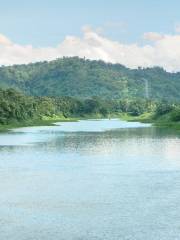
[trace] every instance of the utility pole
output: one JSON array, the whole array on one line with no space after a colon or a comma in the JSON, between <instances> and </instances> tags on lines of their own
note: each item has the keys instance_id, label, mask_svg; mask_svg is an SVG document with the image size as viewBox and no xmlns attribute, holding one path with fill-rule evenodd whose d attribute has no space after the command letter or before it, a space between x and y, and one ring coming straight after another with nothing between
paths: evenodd
<instances>
[{"instance_id":1,"label":"utility pole","mask_svg":"<svg viewBox=\"0 0 180 240\"><path fill-rule=\"evenodd\" d=\"M146 99L149 99L149 84L148 80L144 78L145 90L145 95Z\"/></svg>"}]
</instances>

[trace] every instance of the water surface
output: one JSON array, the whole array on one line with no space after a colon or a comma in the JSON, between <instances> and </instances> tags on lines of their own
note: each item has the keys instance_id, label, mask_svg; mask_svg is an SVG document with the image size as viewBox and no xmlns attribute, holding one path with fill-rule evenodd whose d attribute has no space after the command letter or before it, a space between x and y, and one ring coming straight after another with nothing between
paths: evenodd
<instances>
[{"instance_id":1,"label":"water surface","mask_svg":"<svg viewBox=\"0 0 180 240\"><path fill-rule=\"evenodd\" d=\"M172 130L158 129L145 124L124 122L115 119L97 121L93 120L68 123L57 123L56 126L22 128L6 133L0 134L0 240L75 240L95 239L100 240L172 240L179 239L180 231L180 139L178 134Z\"/></svg>"}]
</instances>

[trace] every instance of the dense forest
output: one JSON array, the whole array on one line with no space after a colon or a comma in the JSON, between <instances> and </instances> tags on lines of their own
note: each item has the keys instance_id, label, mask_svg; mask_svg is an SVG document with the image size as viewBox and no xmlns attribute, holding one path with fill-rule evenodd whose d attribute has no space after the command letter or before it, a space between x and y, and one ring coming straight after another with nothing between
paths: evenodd
<instances>
[{"instance_id":1,"label":"dense forest","mask_svg":"<svg viewBox=\"0 0 180 240\"><path fill-rule=\"evenodd\" d=\"M104 63L103 61L91 61L74 57L72 58L65 58L59 59L49 62L42 62L25 65L4 66L0 67L0 125L8 125L16 122L20 123L45 119L49 119L95 117L106 117L119 116L125 114L137 118L140 116L149 116L139 120L161 121L161 119L166 122L180 122L180 73L169 73L158 67L143 69L140 68L135 70L129 69L119 64Z\"/></svg>"},{"instance_id":2,"label":"dense forest","mask_svg":"<svg viewBox=\"0 0 180 240\"><path fill-rule=\"evenodd\" d=\"M103 117L120 116L120 114L127 114L131 116L137 117L143 114L147 113L151 113L151 120L155 119L154 120L162 118L168 121L173 122L180 122L180 104L176 103L171 103L163 101L155 101L143 99L136 99L132 100L126 99L119 99L110 100L102 99L97 97L86 99L80 99L69 97L45 97L27 96L13 89L9 89L5 90L0 89L0 125L7 125L16 122L25 122L30 119L35 121L37 120L41 120L45 118L64 117L64 118L73 117L81 117L98 116Z\"/></svg>"},{"instance_id":3,"label":"dense forest","mask_svg":"<svg viewBox=\"0 0 180 240\"><path fill-rule=\"evenodd\" d=\"M144 112L147 107L150 106L150 102L142 100L136 100L136 102L129 101L123 100L104 100L96 97L89 99L83 99L85 100L69 97L45 97L27 96L13 89L9 89L5 90L0 89L0 124L7 124L14 120L23 121L29 119L41 119L46 116L47 117L52 117L55 115L60 115L66 117L83 117L83 116L99 114L103 116L108 116L109 114L121 112L129 112L134 115L138 115Z\"/></svg>"},{"instance_id":4,"label":"dense forest","mask_svg":"<svg viewBox=\"0 0 180 240\"><path fill-rule=\"evenodd\" d=\"M66 58L59 59L49 62L42 62L25 65L17 65L5 67L5 66L0 67L0 87L4 89L12 87L28 95L37 96L43 96L58 97L65 96L81 98L91 98L94 96L98 96L103 99L116 99L147 98L155 100L159 99L161 100L176 101L180 101L180 73L169 73L158 67L142 69L141 68L133 70L119 64L112 64L101 61L92 61L76 57Z\"/></svg>"}]
</instances>

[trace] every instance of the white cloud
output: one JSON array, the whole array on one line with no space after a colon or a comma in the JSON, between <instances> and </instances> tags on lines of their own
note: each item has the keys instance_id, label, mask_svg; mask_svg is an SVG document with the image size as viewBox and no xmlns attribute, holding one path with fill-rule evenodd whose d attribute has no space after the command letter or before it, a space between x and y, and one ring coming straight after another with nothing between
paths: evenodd
<instances>
[{"instance_id":1,"label":"white cloud","mask_svg":"<svg viewBox=\"0 0 180 240\"><path fill-rule=\"evenodd\" d=\"M146 40L151 41L155 41L160 40L164 38L164 35L154 32L146 32L148 33L144 33L143 38Z\"/></svg>"},{"instance_id":2,"label":"white cloud","mask_svg":"<svg viewBox=\"0 0 180 240\"><path fill-rule=\"evenodd\" d=\"M135 43L133 44L123 44L117 41L113 41L107 38L102 36L96 31L89 27L86 27L83 31L84 34L82 38L74 36L67 36L60 44L55 47L36 48L30 45L25 45L25 46L14 43L12 43L9 39L2 35L0 35L0 65L6 65L26 63L47 60L52 60L64 56L75 56L84 57L91 59L101 59L107 62L120 63L125 65L131 68L137 68L138 66L145 67L160 66L164 68L168 71L180 71L180 35L163 35L163 37L158 36L158 34L151 38L154 40L152 45L148 44L141 46Z\"/></svg>"},{"instance_id":3,"label":"white cloud","mask_svg":"<svg viewBox=\"0 0 180 240\"><path fill-rule=\"evenodd\" d=\"M2 34L0 34L0 45L10 45L11 43L11 42L7 37Z\"/></svg>"}]
</instances>

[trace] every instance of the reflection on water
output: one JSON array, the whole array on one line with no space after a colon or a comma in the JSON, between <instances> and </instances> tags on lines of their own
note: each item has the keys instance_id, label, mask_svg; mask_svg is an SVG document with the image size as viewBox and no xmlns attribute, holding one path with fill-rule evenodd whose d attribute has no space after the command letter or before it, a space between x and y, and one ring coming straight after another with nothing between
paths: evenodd
<instances>
[{"instance_id":1,"label":"reflection on water","mask_svg":"<svg viewBox=\"0 0 180 240\"><path fill-rule=\"evenodd\" d=\"M0 240L15 240L36 239L40 240L69 239L86 240L97 239L104 240L108 239L163 240L178 239L180 234L180 139L178 134L171 130L159 129L138 123L129 123L116 120L91 121L71 123L61 123L51 127L44 127L22 128L0 135Z\"/></svg>"}]
</instances>

